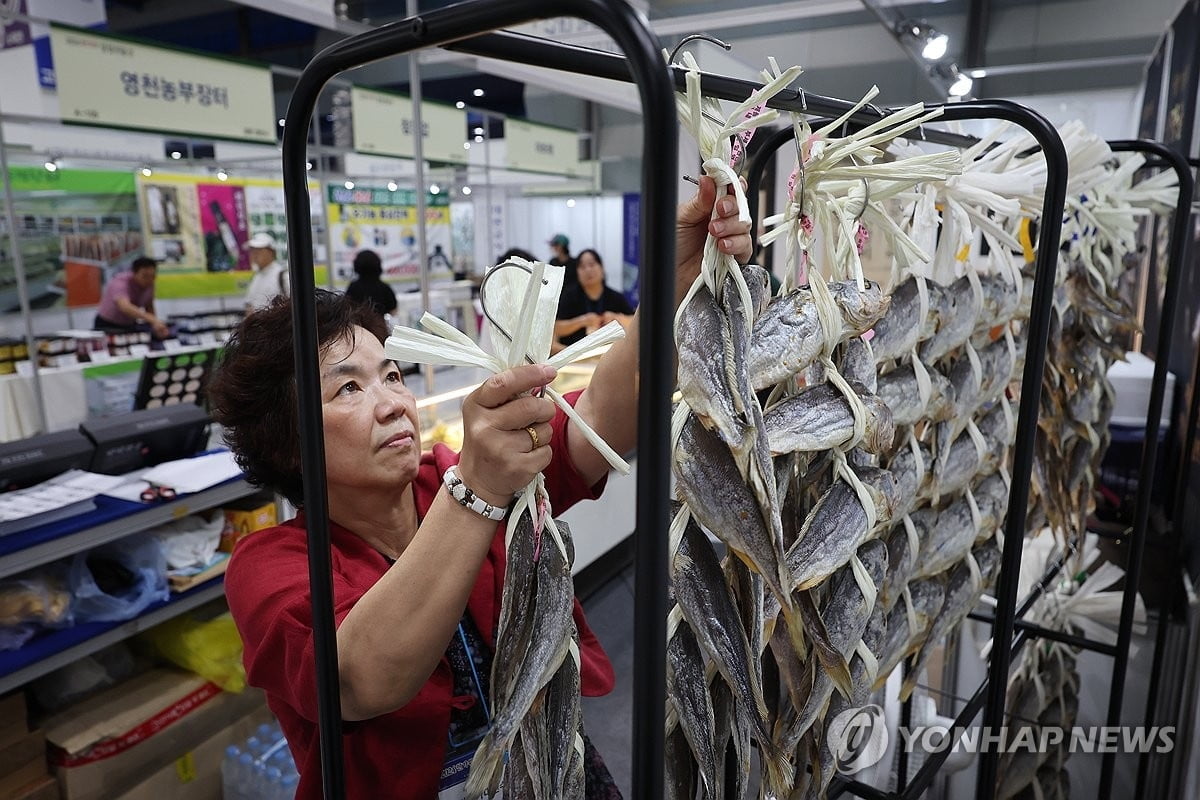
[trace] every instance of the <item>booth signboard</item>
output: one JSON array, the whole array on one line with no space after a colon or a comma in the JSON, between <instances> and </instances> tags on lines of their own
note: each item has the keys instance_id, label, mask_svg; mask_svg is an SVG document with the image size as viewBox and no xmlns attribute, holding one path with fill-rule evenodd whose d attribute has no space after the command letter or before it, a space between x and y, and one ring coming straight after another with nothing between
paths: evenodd
<instances>
[{"instance_id":1,"label":"booth signboard","mask_svg":"<svg viewBox=\"0 0 1200 800\"><path fill-rule=\"evenodd\" d=\"M364 153L414 158L414 136L413 103L408 96L353 87L351 95L351 110L353 125L353 145L355 150ZM465 110L424 100L421 104L422 154L424 160L467 164L469 152L462 146L466 140L467 117Z\"/></svg>"},{"instance_id":2,"label":"booth signboard","mask_svg":"<svg viewBox=\"0 0 1200 800\"><path fill-rule=\"evenodd\" d=\"M399 291L415 289L419 286L421 272L417 236L417 210L415 190L403 189L392 191L385 187L359 185L349 189L340 183L327 186L328 218L331 233L332 261L335 278L348 281L354 277L352 265L355 255L362 249L374 250L383 262L383 278ZM429 275L432 281L448 281L452 279L451 255L452 249L449 198L443 194L426 194L426 238Z\"/></svg>"},{"instance_id":3,"label":"booth signboard","mask_svg":"<svg viewBox=\"0 0 1200 800\"><path fill-rule=\"evenodd\" d=\"M268 68L231 60L193 55L126 39L55 25L50 29L61 117L66 122L122 128L131 128L270 143L277 141L272 77Z\"/></svg>"},{"instance_id":4,"label":"booth signboard","mask_svg":"<svg viewBox=\"0 0 1200 800\"><path fill-rule=\"evenodd\" d=\"M553 127L510 118L505 121L506 167L516 170L560 174L575 177L587 174L579 160L578 134L572 130Z\"/></svg>"}]
</instances>

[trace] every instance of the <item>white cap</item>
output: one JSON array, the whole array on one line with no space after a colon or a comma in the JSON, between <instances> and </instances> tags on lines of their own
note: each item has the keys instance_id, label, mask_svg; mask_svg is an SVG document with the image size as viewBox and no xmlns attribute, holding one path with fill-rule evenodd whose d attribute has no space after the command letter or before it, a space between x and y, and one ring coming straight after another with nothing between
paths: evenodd
<instances>
[{"instance_id":1,"label":"white cap","mask_svg":"<svg viewBox=\"0 0 1200 800\"><path fill-rule=\"evenodd\" d=\"M276 249L276 243L274 238L270 235L266 233L256 233L248 240L244 246L246 249L257 248L265 248Z\"/></svg>"}]
</instances>

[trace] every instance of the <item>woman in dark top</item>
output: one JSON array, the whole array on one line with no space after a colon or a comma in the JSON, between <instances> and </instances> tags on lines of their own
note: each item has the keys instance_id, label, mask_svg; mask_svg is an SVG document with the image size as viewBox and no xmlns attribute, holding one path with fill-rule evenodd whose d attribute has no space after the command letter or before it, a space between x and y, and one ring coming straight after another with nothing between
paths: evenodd
<instances>
[{"instance_id":1,"label":"woman in dark top","mask_svg":"<svg viewBox=\"0 0 1200 800\"><path fill-rule=\"evenodd\" d=\"M380 316L393 314L397 308L397 298L391 287L382 281L382 264L380 256L373 250L365 249L358 252L354 258L353 269L357 278L350 283L346 290L347 296L359 303L369 303Z\"/></svg>"},{"instance_id":2,"label":"woman in dark top","mask_svg":"<svg viewBox=\"0 0 1200 800\"><path fill-rule=\"evenodd\" d=\"M565 346L581 339L587 334L614 320L626 325L635 311L625 296L606 285L603 263L598 253L591 248L580 252L577 257L578 286L565 290L560 298L554 332L558 341Z\"/></svg>"}]
</instances>

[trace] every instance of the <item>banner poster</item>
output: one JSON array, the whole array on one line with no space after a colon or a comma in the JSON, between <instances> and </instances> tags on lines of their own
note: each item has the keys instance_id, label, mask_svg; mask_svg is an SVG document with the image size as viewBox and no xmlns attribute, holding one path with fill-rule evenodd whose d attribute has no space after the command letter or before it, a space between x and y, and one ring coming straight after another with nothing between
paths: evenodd
<instances>
[{"instance_id":1,"label":"banner poster","mask_svg":"<svg viewBox=\"0 0 1200 800\"><path fill-rule=\"evenodd\" d=\"M623 292L630 303L636 307L639 299L641 194L637 193L624 193L623 198L623 267L622 280Z\"/></svg>"},{"instance_id":2,"label":"banner poster","mask_svg":"<svg viewBox=\"0 0 1200 800\"><path fill-rule=\"evenodd\" d=\"M208 176L155 174L138 180L147 253L160 261L155 295L164 297L232 296L244 292L253 273L245 243L256 233L268 233L277 241L277 258L286 265L288 254L282 180L230 177L224 182ZM318 286L324 281L324 230L319 202L314 210L313 223ZM310 194L316 191L315 183L310 189Z\"/></svg>"},{"instance_id":3,"label":"banner poster","mask_svg":"<svg viewBox=\"0 0 1200 800\"><path fill-rule=\"evenodd\" d=\"M49 172L40 167L9 166L19 246L31 305L35 309L97 305L105 273L121 270L142 253L143 243L133 176L126 172L72 169ZM5 216L0 237L0 310L6 313L20 312L13 257Z\"/></svg>"},{"instance_id":4,"label":"banner poster","mask_svg":"<svg viewBox=\"0 0 1200 800\"><path fill-rule=\"evenodd\" d=\"M406 189L391 191L385 187L363 186L348 189L339 184L327 185L327 217L330 230L332 265L335 281L353 280L353 259L360 250L374 250L383 262L384 280L400 292L415 290L420 286L416 195L414 190ZM452 230L448 195L426 194L426 238L429 278L435 282L452 281Z\"/></svg>"}]
</instances>

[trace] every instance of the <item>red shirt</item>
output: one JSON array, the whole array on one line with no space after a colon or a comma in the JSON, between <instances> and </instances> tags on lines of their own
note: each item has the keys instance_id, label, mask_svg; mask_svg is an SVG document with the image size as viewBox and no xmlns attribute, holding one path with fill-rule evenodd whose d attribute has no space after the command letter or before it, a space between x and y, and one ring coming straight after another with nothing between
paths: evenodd
<instances>
[{"instance_id":1,"label":"red shirt","mask_svg":"<svg viewBox=\"0 0 1200 800\"><path fill-rule=\"evenodd\" d=\"M317 698L304 514L285 523L244 538L237 546L225 579L227 600L244 642L244 660L249 684L265 689L269 708L277 715L301 775L296 798L321 798ZM383 797L425 800L435 797L449 732L453 677L445 656L424 686L406 706L373 719L342 724L347 798L369 800ZM390 568L386 558L357 535L330 522L335 622L338 626L357 601ZM494 648L499 615L505 562L504 523L500 523L466 607L484 639ZM606 695L614 686L613 668L575 601L574 617L580 633L582 695ZM571 463L565 447L559 447L544 475L555 513L565 510L579 500L595 498L605 481L588 488ZM424 454L413 487L418 513L423 518L441 487L443 470L458 461L458 454L439 444L431 453ZM553 419L554 441L565 442L566 417L560 410Z\"/></svg>"}]
</instances>

